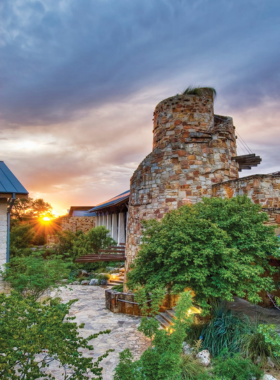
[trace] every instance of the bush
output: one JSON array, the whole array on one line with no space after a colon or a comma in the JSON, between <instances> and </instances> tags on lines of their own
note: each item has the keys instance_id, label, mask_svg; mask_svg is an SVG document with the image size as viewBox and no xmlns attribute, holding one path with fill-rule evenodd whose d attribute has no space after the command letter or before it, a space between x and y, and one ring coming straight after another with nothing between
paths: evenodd
<instances>
[{"instance_id":1,"label":"bush","mask_svg":"<svg viewBox=\"0 0 280 380\"><path fill-rule=\"evenodd\" d=\"M92 229L85 234L80 236L80 239L77 239L75 243L74 251L77 257L88 254L98 253L100 249L104 249L109 246L118 244L109 236L109 231L103 226L99 226Z\"/></svg>"},{"instance_id":2,"label":"bush","mask_svg":"<svg viewBox=\"0 0 280 380\"><path fill-rule=\"evenodd\" d=\"M74 379L86 380L90 374L95 375L94 378L102 379L102 369L99 365L100 360L106 357L111 350L106 351L96 362L92 362L92 357L87 358L83 356L81 349L85 349L89 351L94 350L89 341L96 338L101 334L108 334L110 330L103 331L92 335L85 339L79 336L78 327L76 323L70 322L76 318L68 316L71 304L75 302L74 300L62 305L58 300L51 300L49 304L36 302L28 298L24 298L17 293L13 292L10 297L0 293L0 345L1 349L0 362L0 379L5 380L15 379L22 380L33 380L41 378L47 378L56 379L43 374L48 370L50 362L57 361L65 379L76 378ZM84 328L83 323L79 328Z\"/></svg>"},{"instance_id":3,"label":"bush","mask_svg":"<svg viewBox=\"0 0 280 380\"><path fill-rule=\"evenodd\" d=\"M251 360L256 364L260 364L264 368L268 366L268 359L269 357L278 368L280 365L280 339L278 335L275 331L275 326L259 324L257 320L251 324L251 330L246 334L242 337L242 354Z\"/></svg>"},{"instance_id":4,"label":"bush","mask_svg":"<svg viewBox=\"0 0 280 380\"><path fill-rule=\"evenodd\" d=\"M16 256L25 256L29 255L31 251L30 248L29 248L33 240L35 235L35 231L32 225L27 223L23 223L25 224L16 224L11 228L10 237L10 253L11 257Z\"/></svg>"},{"instance_id":5,"label":"bush","mask_svg":"<svg viewBox=\"0 0 280 380\"><path fill-rule=\"evenodd\" d=\"M193 289L195 296L195 302L199 304L206 313L209 309L208 300L212 298L219 298L232 302L234 294L242 298L246 297L251 303L257 303L261 301L259 294L261 290L269 291L275 288L271 274L278 270L269 265L269 254L279 258L279 240L274 234L274 228L262 224L268 219L267 213L261 212L261 206L253 204L247 197L238 197L230 199L204 198L203 203L199 203L193 206L184 206L165 215L161 221L151 220L143 222L144 229L139 253L131 266L132 270L128 274L128 286L133 290L138 284L153 288L164 286L176 293L182 292L185 288ZM267 272L268 276L262 276Z\"/></svg>"},{"instance_id":6,"label":"bush","mask_svg":"<svg viewBox=\"0 0 280 380\"><path fill-rule=\"evenodd\" d=\"M200 376L204 374L206 375L207 373L205 367L202 366L200 361L193 356L191 355L182 355L181 358L180 367L181 371L180 375L177 376L172 378L172 380L197 380Z\"/></svg>"},{"instance_id":7,"label":"bush","mask_svg":"<svg viewBox=\"0 0 280 380\"><path fill-rule=\"evenodd\" d=\"M114 290L118 292L123 292L124 291L123 286L123 284L119 284L121 285L116 285L112 287L112 290Z\"/></svg>"},{"instance_id":8,"label":"bush","mask_svg":"<svg viewBox=\"0 0 280 380\"><path fill-rule=\"evenodd\" d=\"M242 358L240 354L229 355L228 353L224 353L224 354L220 356L213 362L214 366L212 371L214 375L216 375L219 379L224 380L246 380L254 378L259 379L263 376L263 372L257 367L248 359Z\"/></svg>"},{"instance_id":9,"label":"bush","mask_svg":"<svg viewBox=\"0 0 280 380\"><path fill-rule=\"evenodd\" d=\"M5 269L2 273L4 281L8 282L14 290L22 294L22 296L27 297L31 296L35 299L37 299L44 295L48 291L61 286L61 280L69 278L70 268L71 264L63 259L59 256L54 256L45 260L39 253L33 253L32 255L25 257L16 257L11 259L10 263L5 264Z\"/></svg>"},{"instance_id":10,"label":"bush","mask_svg":"<svg viewBox=\"0 0 280 380\"><path fill-rule=\"evenodd\" d=\"M114 380L138 380L142 379L153 380L169 380L181 374L182 370L182 362L181 358L182 344L185 337L186 325L192 322L192 318L187 312L192 305L190 292L181 293L176 309L176 318L172 327L172 334L168 331L158 329L159 325L158 321L153 318L148 319L147 317L142 318L139 331L143 332L146 336L152 339L151 345L142 355L140 360L134 361L130 351L126 350L120 354L120 361L115 370ZM141 308L145 313L149 313L157 311L164 295L164 291L155 289L151 295L152 299L152 305ZM144 301L143 292L139 296L143 305L147 305Z\"/></svg>"},{"instance_id":11,"label":"bush","mask_svg":"<svg viewBox=\"0 0 280 380\"><path fill-rule=\"evenodd\" d=\"M240 349L242 336L250 331L250 320L244 315L234 315L231 310L227 309L226 303L222 302L213 306L211 315L212 319L206 324L201 333L203 341L203 348L208 349L211 354L215 357L219 356L225 349L230 353L237 353Z\"/></svg>"},{"instance_id":12,"label":"bush","mask_svg":"<svg viewBox=\"0 0 280 380\"><path fill-rule=\"evenodd\" d=\"M58 239L58 243L55 245L54 250L56 254L64 256L66 253L67 257L75 258L74 247L76 243L84 233L81 231L74 232L68 231L57 231L56 235Z\"/></svg>"}]
</instances>

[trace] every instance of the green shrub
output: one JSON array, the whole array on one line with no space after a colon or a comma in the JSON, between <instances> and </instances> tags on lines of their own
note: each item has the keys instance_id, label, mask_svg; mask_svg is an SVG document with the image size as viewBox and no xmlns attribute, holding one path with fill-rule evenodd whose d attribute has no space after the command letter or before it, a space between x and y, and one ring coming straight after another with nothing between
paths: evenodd
<instances>
[{"instance_id":1,"label":"green shrub","mask_svg":"<svg viewBox=\"0 0 280 380\"><path fill-rule=\"evenodd\" d=\"M244 359L240 354L236 354L230 355L228 353L224 353L214 360L212 373L222 380L246 380L254 378L259 379L263 376L263 372L257 367L248 359Z\"/></svg>"},{"instance_id":2,"label":"green shrub","mask_svg":"<svg viewBox=\"0 0 280 380\"><path fill-rule=\"evenodd\" d=\"M202 335L202 332L206 325L206 323L192 323L191 325L187 326L187 330L186 331L187 335L185 341L191 345L192 346L193 346L195 342L199 340Z\"/></svg>"},{"instance_id":3,"label":"green shrub","mask_svg":"<svg viewBox=\"0 0 280 380\"><path fill-rule=\"evenodd\" d=\"M200 376L204 374L206 375L207 373L205 367L202 366L200 361L197 359L192 355L182 355L181 358L180 366L181 372L178 376L172 378L172 380L197 380Z\"/></svg>"},{"instance_id":4,"label":"green shrub","mask_svg":"<svg viewBox=\"0 0 280 380\"><path fill-rule=\"evenodd\" d=\"M109 352L114 350L108 350L93 363L92 356L88 358L84 357L81 348L91 352L94 348L88 343L93 339L97 338L101 334L108 334L110 330L103 331L83 338L79 335L77 324L72 322L76 317L69 317L69 311L71 306L76 300L71 301L65 304L61 304L58 299L51 300L49 304L36 302L29 298L23 298L20 294L14 292L9 296L0 293L0 376L1 380L29 380L53 378L43 374L47 370L50 363L56 360L59 365L64 379L73 379L86 380L90 374L95 375L94 378L102 379L102 367L99 367L100 360L107 357ZM84 328L83 324L78 328Z\"/></svg>"},{"instance_id":5,"label":"green shrub","mask_svg":"<svg viewBox=\"0 0 280 380\"><path fill-rule=\"evenodd\" d=\"M109 232L104 226L99 226L92 229L85 234L80 236L80 238L75 241L74 250L76 257L88 254L98 253L100 249L104 249L112 245L118 244L110 237Z\"/></svg>"},{"instance_id":6,"label":"green shrub","mask_svg":"<svg viewBox=\"0 0 280 380\"><path fill-rule=\"evenodd\" d=\"M212 306L211 319L208 324L206 324L201 333L203 341L203 348L208 349L211 354L215 357L219 356L222 351L226 350L231 353L236 353L240 350L242 337L250 331L250 320L244 315L235 315L227 308L226 303L222 302Z\"/></svg>"},{"instance_id":7,"label":"green shrub","mask_svg":"<svg viewBox=\"0 0 280 380\"><path fill-rule=\"evenodd\" d=\"M133 289L140 284L152 288L163 286L177 294L187 288L193 289L195 296L195 302L201 306L205 313L209 310L208 299L217 298L232 301L234 294L242 298L246 297L251 303L257 303L261 301L259 294L261 290L271 291L275 288L272 275L277 270L269 264L269 254L279 258L279 240L274 233L274 228L263 224L268 218L267 214L261 211L261 206L252 203L250 199L244 196L228 199L210 198L203 198L203 203L198 203L193 206L184 206L165 215L160 222L155 220L143 221L144 228L140 250L128 274L128 287ZM266 271L269 276L262 276Z\"/></svg>"},{"instance_id":8,"label":"green shrub","mask_svg":"<svg viewBox=\"0 0 280 380\"><path fill-rule=\"evenodd\" d=\"M187 312L192 306L191 296L189 291L181 294L176 307L176 318L172 327L173 333L167 331L158 329L159 325L158 321L153 318L142 317L139 331L143 332L146 336L152 339L151 345L142 355L140 360L134 361L130 351L126 350L120 354L120 361L115 370L114 380L138 380L142 379L153 380L169 380L182 374L182 358L181 360L182 344L185 337L186 325L192 322L192 318ZM154 289L154 297L152 292L149 296L152 300L151 305L147 307L144 298L143 290L137 298L142 300L142 312L149 313L157 311L165 293L162 289Z\"/></svg>"},{"instance_id":9,"label":"green shrub","mask_svg":"<svg viewBox=\"0 0 280 380\"><path fill-rule=\"evenodd\" d=\"M242 337L242 354L246 357L253 361L255 364L259 363L264 368L268 366L268 359L269 357L278 368L280 367L280 338L275 330L275 326L271 325L263 325L258 323L258 321L254 321L256 322L252 323L250 332Z\"/></svg>"},{"instance_id":10,"label":"green shrub","mask_svg":"<svg viewBox=\"0 0 280 380\"><path fill-rule=\"evenodd\" d=\"M61 280L69 278L71 264L59 256L54 256L45 260L39 253L33 253L29 256L25 257L15 257L11 259L10 263L5 264L5 269L2 273L3 279L10 284L13 289L20 293L25 297L31 296L35 299L37 299L44 295L48 291L61 286Z\"/></svg>"},{"instance_id":11,"label":"green shrub","mask_svg":"<svg viewBox=\"0 0 280 380\"><path fill-rule=\"evenodd\" d=\"M123 284L119 284L121 285L116 285L112 287L112 291L113 290L120 292L123 292L124 291L123 286Z\"/></svg>"},{"instance_id":12,"label":"green shrub","mask_svg":"<svg viewBox=\"0 0 280 380\"><path fill-rule=\"evenodd\" d=\"M206 89L211 91L211 93L212 91L215 98L216 94L217 94L215 88L211 87L196 87L188 86L186 90L181 94L186 95L194 95L201 96L203 92L203 89Z\"/></svg>"},{"instance_id":13,"label":"green shrub","mask_svg":"<svg viewBox=\"0 0 280 380\"><path fill-rule=\"evenodd\" d=\"M35 232L34 228L31 224L25 223L23 224L15 224L11 227L10 238L10 255L11 257L18 256L26 256L30 254L31 252L30 247L34 238L35 234Z\"/></svg>"}]
</instances>

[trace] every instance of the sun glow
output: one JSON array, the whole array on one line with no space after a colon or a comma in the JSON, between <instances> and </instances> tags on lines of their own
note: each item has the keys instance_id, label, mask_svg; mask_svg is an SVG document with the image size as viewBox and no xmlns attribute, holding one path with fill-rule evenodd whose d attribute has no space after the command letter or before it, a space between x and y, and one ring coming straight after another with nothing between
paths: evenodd
<instances>
[{"instance_id":1,"label":"sun glow","mask_svg":"<svg viewBox=\"0 0 280 380\"><path fill-rule=\"evenodd\" d=\"M44 221L48 221L52 220L48 217L46 216L41 219Z\"/></svg>"}]
</instances>

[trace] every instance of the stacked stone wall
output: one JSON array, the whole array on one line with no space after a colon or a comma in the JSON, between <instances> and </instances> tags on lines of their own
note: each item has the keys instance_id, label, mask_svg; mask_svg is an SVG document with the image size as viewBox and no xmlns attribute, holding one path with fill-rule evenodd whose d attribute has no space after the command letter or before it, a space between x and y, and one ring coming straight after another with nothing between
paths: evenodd
<instances>
[{"instance_id":1,"label":"stacked stone wall","mask_svg":"<svg viewBox=\"0 0 280 380\"><path fill-rule=\"evenodd\" d=\"M76 217L72 216L74 217L66 217L62 218L61 222L61 226L62 230L74 232L81 231L84 233L88 232L90 230L96 226L96 218L95 216L91 217Z\"/></svg>"},{"instance_id":2,"label":"stacked stone wall","mask_svg":"<svg viewBox=\"0 0 280 380\"><path fill-rule=\"evenodd\" d=\"M91 217L70 217L68 216L60 218L61 231L70 231L74 233L78 231L82 231L84 233L88 232L90 230L96 226L96 218L95 216ZM60 241L56 235L48 235L47 238L47 245L51 246L56 244Z\"/></svg>"},{"instance_id":3,"label":"stacked stone wall","mask_svg":"<svg viewBox=\"0 0 280 380\"><path fill-rule=\"evenodd\" d=\"M247 195L251 199L253 203L261 205L264 211L268 212L269 219L266 224L273 225L279 225L280 229L280 175L266 174L268 175L254 175L213 185L212 188L213 196L215 197L230 198L239 195Z\"/></svg>"},{"instance_id":4,"label":"stacked stone wall","mask_svg":"<svg viewBox=\"0 0 280 380\"><path fill-rule=\"evenodd\" d=\"M227 117L214 115L213 104L213 92L204 89L202 96L188 95L176 96L165 100L159 103L154 111L153 150L143 161L134 173L131 179L130 191L129 214L127 228L126 255L126 270L136 256L141 238L141 221L148 219L160 219L168 212L185 204L192 204L201 200L203 196L212 197L212 185L220 182L238 178L238 164L231 159L236 153L236 144L235 129L231 118Z\"/></svg>"}]
</instances>

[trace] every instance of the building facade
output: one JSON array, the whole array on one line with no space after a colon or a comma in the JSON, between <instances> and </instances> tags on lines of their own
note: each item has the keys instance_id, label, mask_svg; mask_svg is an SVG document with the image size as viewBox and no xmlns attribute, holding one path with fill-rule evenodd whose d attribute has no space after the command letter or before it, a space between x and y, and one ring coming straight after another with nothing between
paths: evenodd
<instances>
[{"instance_id":1,"label":"building facade","mask_svg":"<svg viewBox=\"0 0 280 380\"><path fill-rule=\"evenodd\" d=\"M128 209L128 205L130 193L131 192L127 191L98 205L88 212L96 214L96 226L105 226L110 232L111 237L116 241L118 245L122 245L126 243L127 227Z\"/></svg>"},{"instance_id":2,"label":"building facade","mask_svg":"<svg viewBox=\"0 0 280 380\"><path fill-rule=\"evenodd\" d=\"M262 159L252 154L247 156L237 156L235 128L231 117L215 115L213 93L210 89L202 89L202 95L178 95L164 100L157 105L154 112L153 133L153 150L140 164L132 176L130 183L130 195L127 225L126 252L126 272L136 256L141 242L141 221L154 218L159 220L168 212L186 204L193 204L202 200L202 197L231 197L237 194L247 194L253 202L261 204L267 212L271 215L271 219L280 225L279 209L280 174L253 176L239 179L239 171L250 168L257 165Z\"/></svg>"}]
</instances>

